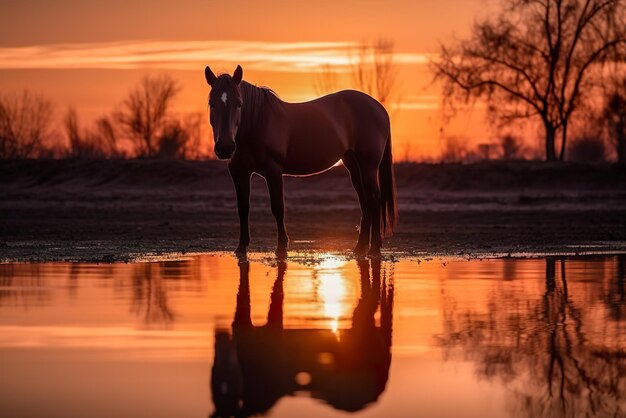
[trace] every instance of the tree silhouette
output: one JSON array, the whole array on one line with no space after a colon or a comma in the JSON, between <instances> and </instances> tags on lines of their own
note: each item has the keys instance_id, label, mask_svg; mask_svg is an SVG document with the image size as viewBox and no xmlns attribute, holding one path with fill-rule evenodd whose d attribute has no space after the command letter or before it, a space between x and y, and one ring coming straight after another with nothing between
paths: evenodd
<instances>
[{"instance_id":1,"label":"tree silhouette","mask_svg":"<svg viewBox=\"0 0 626 418\"><path fill-rule=\"evenodd\" d=\"M614 288L608 289L608 296L602 296L600 301L607 305L604 317L598 322L598 312L573 300L566 275L567 261L548 256L545 263L545 290L540 297L530 297L505 285L489 295L486 314L471 311L455 311L455 302L449 301L444 307L444 332L440 339L445 358L450 358L460 349L464 358L474 362L478 376L488 380L499 380L509 396L509 406L515 409L511 415L535 417L542 416L572 417L577 416L623 416L626 403L626 353L620 343L623 330L623 272L618 265L616 288L622 287L622 295L612 295ZM583 300L590 301L590 294L582 295ZM594 290L602 287L604 283L596 283Z\"/></svg>"},{"instance_id":2,"label":"tree silhouette","mask_svg":"<svg viewBox=\"0 0 626 418\"><path fill-rule=\"evenodd\" d=\"M178 83L170 75L164 74L159 76L147 76L143 78L138 86L131 90L128 96L124 101L121 108L116 114L116 118L124 130L129 139L134 143L138 156L149 157L155 156L158 150L158 139L166 125L171 105L173 100L180 90Z\"/></svg>"},{"instance_id":3,"label":"tree silhouette","mask_svg":"<svg viewBox=\"0 0 626 418\"><path fill-rule=\"evenodd\" d=\"M96 121L94 129L81 128L76 110L73 108L69 108L63 121L66 134L69 144L68 155L73 157L86 158L99 158L114 157L118 155L117 146L117 136L114 124L109 117L103 116Z\"/></svg>"},{"instance_id":4,"label":"tree silhouette","mask_svg":"<svg viewBox=\"0 0 626 418\"><path fill-rule=\"evenodd\" d=\"M612 91L608 93L604 104L604 108L602 114L602 118L605 122L609 140L615 149L618 163L622 165L626 165L626 74L619 80L615 80L612 87Z\"/></svg>"},{"instance_id":5,"label":"tree silhouette","mask_svg":"<svg viewBox=\"0 0 626 418\"><path fill-rule=\"evenodd\" d=\"M354 85L360 90L374 97L383 105L387 105L396 84L397 78L397 71L394 59L394 42L386 38L379 38L371 45L363 44L358 47L356 53L356 57L353 61L352 68L352 76Z\"/></svg>"},{"instance_id":6,"label":"tree silhouette","mask_svg":"<svg viewBox=\"0 0 626 418\"><path fill-rule=\"evenodd\" d=\"M384 105L388 105L397 84L397 66L395 60L395 49L393 40L385 38L378 38L373 44L363 43L348 52L351 62L350 74L352 87L366 93L375 98ZM329 63L321 66L313 85L315 92L320 95L330 93L338 90L340 86L337 73Z\"/></svg>"},{"instance_id":7,"label":"tree silhouette","mask_svg":"<svg viewBox=\"0 0 626 418\"><path fill-rule=\"evenodd\" d=\"M25 90L21 95L8 95L0 96L0 158L29 158L36 157L52 134L52 125L54 113L54 107L52 103L42 96Z\"/></svg>"},{"instance_id":8,"label":"tree silhouette","mask_svg":"<svg viewBox=\"0 0 626 418\"><path fill-rule=\"evenodd\" d=\"M623 0L504 0L504 8L497 16L477 21L469 38L452 45L442 46L440 57L432 62L435 79L442 82L446 107L454 109L456 103L474 104L479 99L487 102L489 115L505 124L522 118L539 118L545 130L545 156L548 161L562 160L565 154L569 122L574 112L590 91L594 66L614 58L613 53L623 48L626 41L624 20L626 16ZM557 152L556 140L559 135L561 139L561 151Z\"/></svg>"},{"instance_id":9,"label":"tree silhouette","mask_svg":"<svg viewBox=\"0 0 626 418\"><path fill-rule=\"evenodd\" d=\"M337 73L331 64L326 63L321 65L320 69L316 75L315 79L313 81L313 88L317 95L323 95L331 93L339 90L339 82Z\"/></svg>"}]
</instances>

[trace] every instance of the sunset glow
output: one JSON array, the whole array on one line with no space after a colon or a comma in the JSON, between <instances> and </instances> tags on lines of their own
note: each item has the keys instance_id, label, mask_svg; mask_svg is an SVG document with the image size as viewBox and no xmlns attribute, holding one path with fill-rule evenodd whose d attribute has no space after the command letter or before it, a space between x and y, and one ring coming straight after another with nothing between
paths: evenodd
<instances>
[{"instance_id":1,"label":"sunset glow","mask_svg":"<svg viewBox=\"0 0 626 418\"><path fill-rule=\"evenodd\" d=\"M447 0L436 6L395 0L383 8L375 3L363 5L356 9L350 5L325 2L294 7L280 0L274 0L260 5L253 3L229 7L224 2L210 3L191 1L178 3L176 8L160 7L150 11L152 18L148 18L139 2L90 3L90 7L70 0L62 15L44 3L32 8L17 4L3 6L0 48L0 90L5 93L18 92L25 88L43 94L55 102L59 116L70 106L77 108L80 118L87 123L113 110L143 75L168 72L181 82L182 89L174 107L181 112L202 112L207 88L202 76L203 67L208 64L219 72L233 70L238 63L243 66L246 80L254 84L269 86L284 100L294 102L311 100L320 94L313 88L322 66L329 66L338 76L337 89L351 88L353 84L349 73L361 44L383 36L395 43L394 61L397 66L398 88L387 107L393 119L394 146L398 160L436 157L440 150L440 98L427 65L437 50L440 39L468 29L474 13L486 9L480 1ZM474 141L474 132L480 132L482 122L479 116L480 127L463 119L445 132L458 132ZM236 24L226 17L238 8ZM17 20L27 23L16 26Z\"/></svg>"}]
</instances>

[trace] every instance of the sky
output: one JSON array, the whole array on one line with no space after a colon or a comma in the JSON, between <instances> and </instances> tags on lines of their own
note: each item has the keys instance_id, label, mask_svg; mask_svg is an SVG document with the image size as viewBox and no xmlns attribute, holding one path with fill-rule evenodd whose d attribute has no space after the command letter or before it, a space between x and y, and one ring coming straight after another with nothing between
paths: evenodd
<instances>
[{"instance_id":1,"label":"sky","mask_svg":"<svg viewBox=\"0 0 626 418\"><path fill-rule=\"evenodd\" d=\"M124 0L94 1L62 0L56 1L0 0L0 93L18 92L25 88L41 93L53 100L61 113L70 105L76 108L86 122L110 111L123 100L129 89L147 74L169 73L181 82L182 90L175 104L178 112L205 111L208 89L202 72L207 64L218 72L233 71L237 64L243 65L244 79L254 84L269 86L285 101L306 101L317 96L314 85L322 64L329 64L344 72L342 87L349 87L349 77L345 72L350 63L350 52L361 42L371 42L381 37L393 40L395 45L398 79L396 91L389 106L396 155L417 158L433 158L438 154L442 134L463 136L478 142L488 140L490 133L486 131L482 117L476 114L463 115L450 124L441 122L439 91L428 68L428 61L438 50L440 44L468 34L475 17L486 15L497 6L497 0L379 1L289 1L285 0L239 1L190 0L177 2Z\"/></svg>"}]
</instances>

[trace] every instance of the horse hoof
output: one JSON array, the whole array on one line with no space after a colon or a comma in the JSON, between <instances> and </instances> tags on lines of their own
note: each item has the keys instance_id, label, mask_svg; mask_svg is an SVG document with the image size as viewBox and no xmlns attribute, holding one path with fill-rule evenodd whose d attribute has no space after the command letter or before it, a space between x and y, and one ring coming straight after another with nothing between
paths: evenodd
<instances>
[{"instance_id":1,"label":"horse hoof","mask_svg":"<svg viewBox=\"0 0 626 418\"><path fill-rule=\"evenodd\" d=\"M276 249L275 254L278 259L283 259L287 258L287 248L285 247L280 247Z\"/></svg>"},{"instance_id":2,"label":"horse hoof","mask_svg":"<svg viewBox=\"0 0 626 418\"><path fill-rule=\"evenodd\" d=\"M234 253L237 255L246 255L247 253L247 247L242 245L240 245L235 249Z\"/></svg>"},{"instance_id":3,"label":"horse hoof","mask_svg":"<svg viewBox=\"0 0 626 418\"><path fill-rule=\"evenodd\" d=\"M368 252L368 256L375 258L377 258L381 256L381 254L380 247L371 247L369 251Z\"/></svg>"}]
</instances>

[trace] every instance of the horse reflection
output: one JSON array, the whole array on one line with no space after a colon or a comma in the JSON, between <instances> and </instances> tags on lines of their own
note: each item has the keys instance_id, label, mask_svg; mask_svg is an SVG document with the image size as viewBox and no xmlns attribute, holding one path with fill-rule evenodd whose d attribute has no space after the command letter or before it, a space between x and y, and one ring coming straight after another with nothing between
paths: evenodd
<instances>
[{"instance_id":1,"label":"horse reflection","mask_svg":"<svg viewBox=\"0 0 626 418\"><path fill-rule=\"evenodd\" d=\"M324 401L335 408L347 411L357 411L376 401L385 388L388 379L391 356L393 285L383 276L381 281L381 260L371 260L371 278L369 262L361 259L358 263L361 279L361 296L353 313L351 328L336 334L328 329L284 329L283 324L283 283L287 264L279 262L276 281L273 286L267 322L265 326L254 326L251 320L249 278L249 262L240 263L240 282L232 333L226 330L215 331L215 356L211 378L211 388L215 410L213 417L244 417L266 413L284 396L307 395ZM380 326L376 326L375 315L380 306Z\"/></svg>"}]
</instances>

